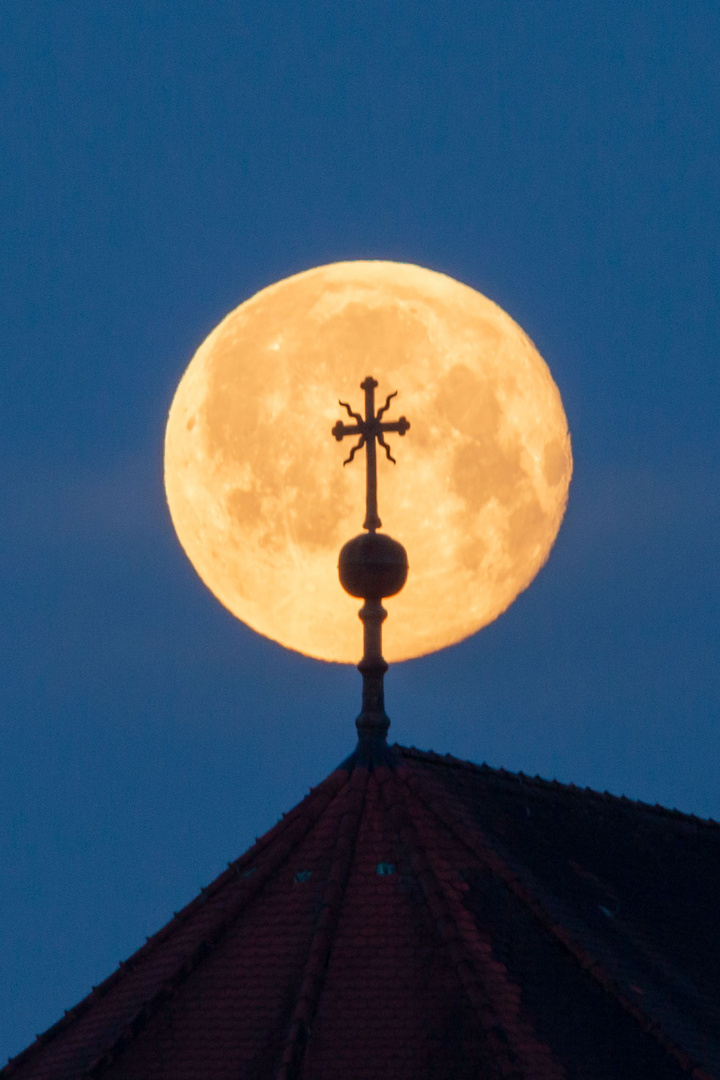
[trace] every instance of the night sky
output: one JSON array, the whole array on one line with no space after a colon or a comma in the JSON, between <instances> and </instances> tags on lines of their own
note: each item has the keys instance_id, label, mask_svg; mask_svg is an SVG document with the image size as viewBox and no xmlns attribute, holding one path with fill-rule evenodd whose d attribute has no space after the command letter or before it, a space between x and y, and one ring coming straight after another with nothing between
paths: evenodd
<instances>
[{"instance_id":1,"label":"night sky","mask_svg":"<svg viewBox=\"0 0 720 1080\"><path fill-rule=\"evenodd\" d=\"M397 741L718 818L720 584L718 211L720 204L720 7L716 1L554 0L486 2L361 0L245 3L190 0L55 3L7 0L0 15L0 302L2 306L0 508L0 1057L17 1052L104 977L352 750L360 687L358 672L291 654L237 622L202 585L175 538L163 494L162 455L165 421L175 388L196 347L227 312L266 284L315 265L356 257L409 261L447 273L498 301L534 340L561 390L573 440L575 470L565 522L546 568L499 621L455 648L392 668L386 681L392 735Z\"/></svg>"}]
</instances>

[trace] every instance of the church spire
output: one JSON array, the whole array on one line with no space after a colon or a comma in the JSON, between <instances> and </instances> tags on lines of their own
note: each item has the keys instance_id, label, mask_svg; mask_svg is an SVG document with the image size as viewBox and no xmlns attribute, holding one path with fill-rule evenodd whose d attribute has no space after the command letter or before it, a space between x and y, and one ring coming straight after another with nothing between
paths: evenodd
<instances>
[{"instance_id":1,"label":"church spire","mask_svg":"<svg viewBox=\"0 0 720 1080\"><path fill-rule=\"evenodd\" d=\"M383 436L388 431L404 436L410 425L404 416L392 422L382 419L397 391L388 396L384 406L375 413L374 392L379 383L369 375L360 386L365 393L365 417L352 411L348 403L340 402L355 423L350 425L338 420L331 432L338 441L349 435L359 435L359 440L344 463L348 464L363 446L366 450L366 515L363 527L366 531L346 543L341 550L339 560L339 575L342 586L349 594L365 601L359 613L364 629L364 652L358 668L363 678L362 710L356 721L360 745L371 753L385 742L390 722L384 709L384 676L388 666L382 655L382 623L388 614L380 601L399 592L405 584L408 570L407 553L402 545L385 534L376 532L382 525L378 512L377 494L376 442L383 447L389 460L395 463Z\"/></svg>"}]
</instances>

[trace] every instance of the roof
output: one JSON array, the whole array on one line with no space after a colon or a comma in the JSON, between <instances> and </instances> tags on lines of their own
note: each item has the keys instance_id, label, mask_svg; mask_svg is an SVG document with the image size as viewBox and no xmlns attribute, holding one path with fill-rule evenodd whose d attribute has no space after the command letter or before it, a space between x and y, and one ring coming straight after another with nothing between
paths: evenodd
<instances>
[{"instance_id":1,"label":"roof","mask_svg":"<svg viewBox=\"0 0 720 1080\"><path fill-rule=\"evenodd\" d=\"M720 826L668 810L397 746L372 757L356 752L92 993L0 1072L1 1080L64 1080L97 1077L119 1080L327 1080L464 1080L472 1077L547 1080L667 1080L720 1078L720 939L716 910L720 887Z\"/></svg>"}]
</instances>

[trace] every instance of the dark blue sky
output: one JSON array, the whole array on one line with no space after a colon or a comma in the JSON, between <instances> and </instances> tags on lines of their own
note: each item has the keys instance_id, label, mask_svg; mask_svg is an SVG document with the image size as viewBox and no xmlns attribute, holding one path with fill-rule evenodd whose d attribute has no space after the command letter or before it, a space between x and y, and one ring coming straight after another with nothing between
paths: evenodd
<instances>
[{"instance_id":1,"label":"dark blue sky","mask_svg":"<svg viewBox=\"0 0 720 1080\"><path fill-rule=\"evenodd\" d=\"M451 650L391 669L386 698L398 741L720 818L719 398L720 8L717 3L622 0L387 3L381 0L242 3L196 0L50 3L8 0L0 25L0 301L2 312L0 407L0 859L0 1056L16 1052L101 979L351 750L359 701L358 673L292 655L237 623L200 584L175 539L163 496L161 460L165 418L176 385L197 345L228 310L278 277L337 259L380 257L414 262L445 272L485 292L523 325L549 363L564 399L574 444L575 470L567 516L549 563L532 586L496 624Z\"/></svg>"}]
</instances>

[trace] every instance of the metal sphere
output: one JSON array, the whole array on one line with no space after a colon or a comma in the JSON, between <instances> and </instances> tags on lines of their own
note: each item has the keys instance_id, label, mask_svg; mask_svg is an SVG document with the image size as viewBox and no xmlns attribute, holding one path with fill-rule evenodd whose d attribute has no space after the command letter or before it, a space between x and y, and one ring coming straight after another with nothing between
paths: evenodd
<instances>
[{"instance_id":1,"label":"metal sphere","mask_svg":"<svg viewBox=\"0 0 720 1080\"><path fill-rule=\"evenodd\" d=\"M408 567L407 552L401 544L384 533L369 532L356 536L344 545L340 553L338 567L341 586L352 596L369 600L377 600L397 594L403 587L407 579Z\"/></svg>"}]
</instances>

